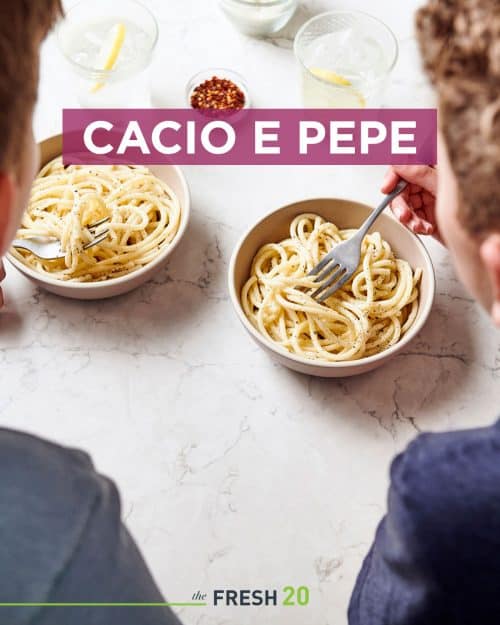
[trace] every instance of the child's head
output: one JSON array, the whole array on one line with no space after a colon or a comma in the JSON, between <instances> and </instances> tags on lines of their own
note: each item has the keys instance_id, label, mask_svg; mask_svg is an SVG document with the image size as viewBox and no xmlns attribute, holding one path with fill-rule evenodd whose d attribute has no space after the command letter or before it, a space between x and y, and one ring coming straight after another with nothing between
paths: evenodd
<instances>
[{"instance_id":1,"label":"child's head","mask_svg":"<svg viewBox=\"0 0 500 625\"><path fill-rule=\"evenodd\" d=\"M459 275L468 288L483 305L493 312L496 323L500 326L500 3L496 0L429 0L428 4L418 12L417 28L425 66L438 91L440 123L442 138L439 154L439 181L437 201L437 220L442 235L449 248Z\"/></svg>"},{"instance_id":2,"label":"child's head","mask_svg":"<svg viewBox=\"0 0 500 625\"><path fill-rule=\"evenodd\" d=\"M15 233L28 198L30 187L38 162L38 157L32 134L32 116L37 94L38 76L38 56L40 44L57 17L62 11L60 0L3 0L0 4L0 202L0 255L6 251Z\"/></svg>"}]
</instances>

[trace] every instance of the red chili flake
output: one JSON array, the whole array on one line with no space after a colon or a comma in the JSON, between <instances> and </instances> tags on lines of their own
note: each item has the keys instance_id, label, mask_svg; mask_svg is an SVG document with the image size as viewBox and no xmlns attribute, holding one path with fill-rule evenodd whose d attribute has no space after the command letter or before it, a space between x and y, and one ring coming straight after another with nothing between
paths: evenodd
<instances>
[{"instance_id":1,"label":"red chili flake","mask_svg":"<svg viewBox=\"0 0 500 625\"><path fill-rule=\"evenodd\" d=\"M196 87L191 94L191 106L196 109L238 110L243 108L245 104L245 95L239 86L230 80L213 76L212 78L205 81Z\"/></svg>"}]
</instances>

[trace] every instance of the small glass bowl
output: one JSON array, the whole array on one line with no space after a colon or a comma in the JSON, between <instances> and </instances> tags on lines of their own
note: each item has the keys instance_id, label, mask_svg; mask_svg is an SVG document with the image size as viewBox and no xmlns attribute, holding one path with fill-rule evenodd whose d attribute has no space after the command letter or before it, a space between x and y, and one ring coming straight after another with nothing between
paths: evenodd
<instances>
[{"instance_id":1,"label":"small glass bowl","mask_svg":"<svg viewBox=\"0 0 500 625\"><path fill-rule=\"evenodd\" d=\"M219 6L229 21L241 32L247 35L257 37L263 37L271 35L282 29L290 20L296 11L299 0L219 0Z\"/></svg>"},{"instance_id":2,"label":"small glass bowl","mask_svg":"<svg viewBox=\"0 0 500 625\"><path fill-rule=\"evenodd\" d=\"M250 107L250 99L248 87L241 75L234 71L223 68L209 68L196 73L188 82L186 88L186 98L188 108L193 108L191 104L191 97L194 90L202 83L215 77L230 80L239 87L243 93L245 99L244 106L240 109L233 109L236 111L246 109ZM227 110L229 113L232 109L221 109L221 111ZM202 111L204 109L193 109Z\"/></svg>"}]
</instances>

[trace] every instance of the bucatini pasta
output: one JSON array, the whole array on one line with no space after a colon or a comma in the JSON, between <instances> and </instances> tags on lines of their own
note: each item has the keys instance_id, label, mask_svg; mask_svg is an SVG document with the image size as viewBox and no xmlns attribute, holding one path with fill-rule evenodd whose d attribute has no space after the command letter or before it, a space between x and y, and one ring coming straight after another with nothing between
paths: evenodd
<instances>
[{"instance_id":1,"label":"bucatini pasta","mask_svg":"<svg viewBox=\"0 0 500 625\"><path fill-rule=\"evenodd\" d=\"M47 261L21 250L11 251L17 258L39 272L58 279L84 282L105 280L127 274L147 264L172 242L179 228L181 216L181 209L178 198L170 187L151 173L145 166L64 166L59 156L43 167L34 182L28 207L24 215L18 238L43 237L55 237L61 241L64 259ZM85 251L84 247L94 236L86 226L108 216L111 220L100 228L109 230L108 236L99 244Z\"/></svg>"},{"instance_id":2,"label":"bucatini pasta","mask_svg":"<svg viewBox=\"0 0 500 625\"><path fill-rule=\"evenodd\" d=\"M406 261L396 258L389 244L376 232L365 236L362 245L361 262L352 279L322 304L314 300L311 295L318 286L307 274L334 245L352 236L356 230L342 230L315 214L301 214L293 220L290 227L290 239L262 246L254 258L249 278L242 289L241 298L243 308L249 320L263 335L289 352L307 358L334 362L358 359L381 352L397 342L414 322L418 309L419 283L422 272L418 267L414 272Z\"/></svg>"}]
</instances>

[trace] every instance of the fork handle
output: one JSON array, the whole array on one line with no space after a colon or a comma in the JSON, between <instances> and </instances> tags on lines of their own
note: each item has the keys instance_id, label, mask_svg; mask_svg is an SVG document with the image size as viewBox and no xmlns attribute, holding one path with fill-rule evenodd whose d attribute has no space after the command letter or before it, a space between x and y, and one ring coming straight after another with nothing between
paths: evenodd
<instances>
[{"instance_id":1,"label":"fork handle","mask_svg":"<svg viewBox=\"0 0 500 625\"><path fill-rule=\"evenodd\" d=\"M359 229L357 234L360 238L364 237L370 228L389 203L397 196L405 190L408 185L408 182L404 180L400 180L392 192L386 195L378 207L372 211L372 212Z\"/></svg>"}]
</instances>

